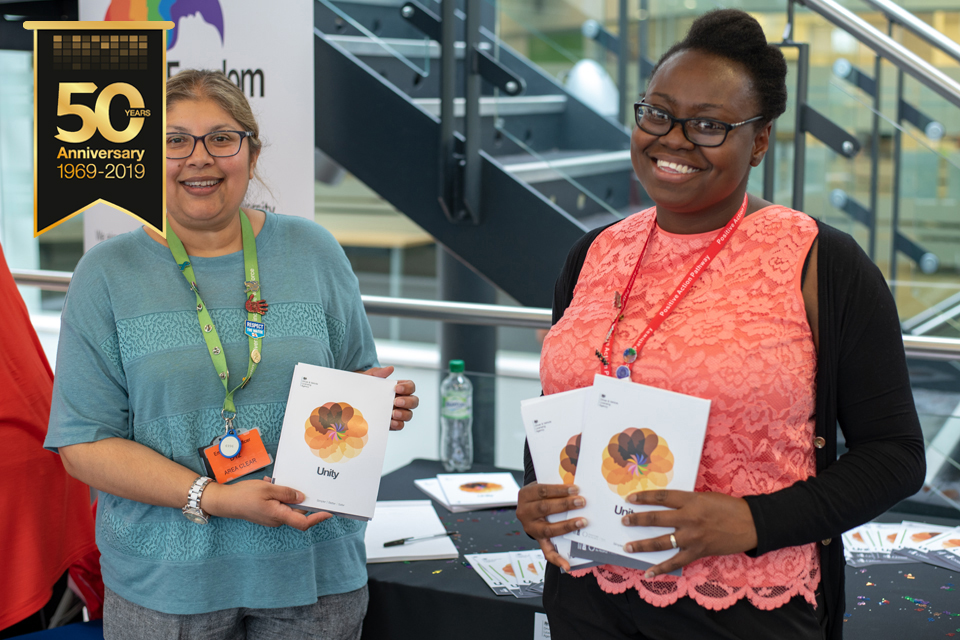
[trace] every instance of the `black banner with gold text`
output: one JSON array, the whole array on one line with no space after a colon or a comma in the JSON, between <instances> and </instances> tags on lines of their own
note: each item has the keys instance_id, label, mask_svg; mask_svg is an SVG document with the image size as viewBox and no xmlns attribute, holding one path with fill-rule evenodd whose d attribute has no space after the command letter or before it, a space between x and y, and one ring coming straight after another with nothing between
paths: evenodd
<instances>
[{"instance_id":1,"label":"black banner with gold text","mask_svg":"<svg viewBox=\"0 0 960 640\"><path fill-rule=\"evenodd\" d=\"M160 22L27 22L24 27L35 29L34 71L35 75L35 236L44 232L101 201L136 218L164 235L165 185L165 79L166 29L173 24Z\"/></svg>"}]
</instances>

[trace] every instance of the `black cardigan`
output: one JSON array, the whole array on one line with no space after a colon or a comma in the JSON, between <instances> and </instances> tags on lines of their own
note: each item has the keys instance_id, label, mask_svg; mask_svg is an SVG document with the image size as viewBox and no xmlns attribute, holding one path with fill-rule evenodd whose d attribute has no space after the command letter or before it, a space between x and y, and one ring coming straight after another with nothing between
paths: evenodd
<instances>
[{"instance_id":1,"label":"black cardigan","mask_svg":"<svg viewBox=\"0 0 960 640\"><path fill-rule=\"evenodd\" d=\"M880 272L850 236L818 221L819 350L816 383L816 436L825 440L825 445L816 449L816 476L771 494L746 496L756 526L758 545L749 555L757 555L788 546L819 542L821 553L821 583L827 614L827 639L841 639L844 607L844 561L840 534L871 519L920 490L925 476L925 450L908 376L899 321L894 300ZM607 226L589 232L573 246L555 286L553 322L557 323L572 300L574 288L591 243ZM536 480L529 448L525 447L525 484ZM837 459L837 423L844 435L848 452Z\"/></svg>"}]
</instances>

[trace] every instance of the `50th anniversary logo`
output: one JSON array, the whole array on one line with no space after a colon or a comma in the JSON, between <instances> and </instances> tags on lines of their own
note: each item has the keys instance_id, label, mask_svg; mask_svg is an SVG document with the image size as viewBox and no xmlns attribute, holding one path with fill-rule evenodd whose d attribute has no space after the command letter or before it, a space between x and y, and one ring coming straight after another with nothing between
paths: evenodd
<instances>
[{"instance_id":1,"label":"50th anniversary logo","mask_svg":"<svg viewBox=\"0 0 960 640\"><path fill-rule=\"evenodd\" d=\"M24 27L34 30L34 187L35 237L102 201L136 218L165 237L165 125L166 31L175 25L171 22L25 22Z\"/></svg>"}]
</instances>

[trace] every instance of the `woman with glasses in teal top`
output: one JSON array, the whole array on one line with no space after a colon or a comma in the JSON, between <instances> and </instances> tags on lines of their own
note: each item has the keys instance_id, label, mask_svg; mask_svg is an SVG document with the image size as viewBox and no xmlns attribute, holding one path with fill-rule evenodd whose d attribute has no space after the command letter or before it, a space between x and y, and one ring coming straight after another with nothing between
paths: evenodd
<instances>
[{"instance_id":1,"label":"woman with glasses in teal top","mask_svg":"<svg viewBox=\"0 0 960 640\"><path fill-rule=\"evenodd\" d=\"M237 448L262 447L274 457L294 364L301 362L386 377L393 368L380 368L356 279L341 248L327 231L310 221L241 207L261 151L259 128L243 93L220 72L187 70L167 82L167 239L143 228L96 245L78 264L64 307L50 428L45 446L59 452L69 473L101 491L96 528L105 585L104 629L106 638L358 638L367 602L363 523L323 513L305 514L290 507L304 498L298 491L266 482L272 465L226 483L211 482L203 452L216 442L223 457L235 456ZM399 380L391 429L402 429L418 403L413 382Z\"/></svg>"}]
</instances>

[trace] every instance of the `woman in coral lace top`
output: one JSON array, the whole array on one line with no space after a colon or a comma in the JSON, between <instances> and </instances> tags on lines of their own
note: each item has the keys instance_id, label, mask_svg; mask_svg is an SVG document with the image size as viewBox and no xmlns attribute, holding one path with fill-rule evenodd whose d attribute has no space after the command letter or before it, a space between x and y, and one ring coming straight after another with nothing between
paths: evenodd
<instances>
[{"instance_id":1,"label":"woman in coral lace top","mask_svg":"<svg viewBox=\"0 0 960 640\"><path fill-rule=\"evenodd\" d=\"M630 153L637 176L656 206L586 235L572 250L557 285L553 326L544 343L540 374L545 395L590 385L598 371L712 401L696 491L648 491L629 495L631 503L664 505L674 510L627 515L624 525L673 527L674 534L646 539L639 532L628 553L680 548L673 558L646 571L607 565L571 572L548 539L587 525L574 511L585 503L575 486L537 484L528 454L527 476L517 512L528 534L539 540L550 562L544 598L553 638L840 638L843 607L843 559L839 534L875 516L919 489L924 473L923 443L908 381L896 307L880 273L851 238L801 213L746 194L748 174L766 154L772 122L786 110L786 64L778 48L768 45L760 25L745 12L721 9L698 18L687 37L662 56L637 109ZM721 248L632 359L627 352L717 239ZM839 421L849 452L836 459L836 426ZM550 525L545 516L571 510L573 518Z\"/></svg>"}]
</instances>

